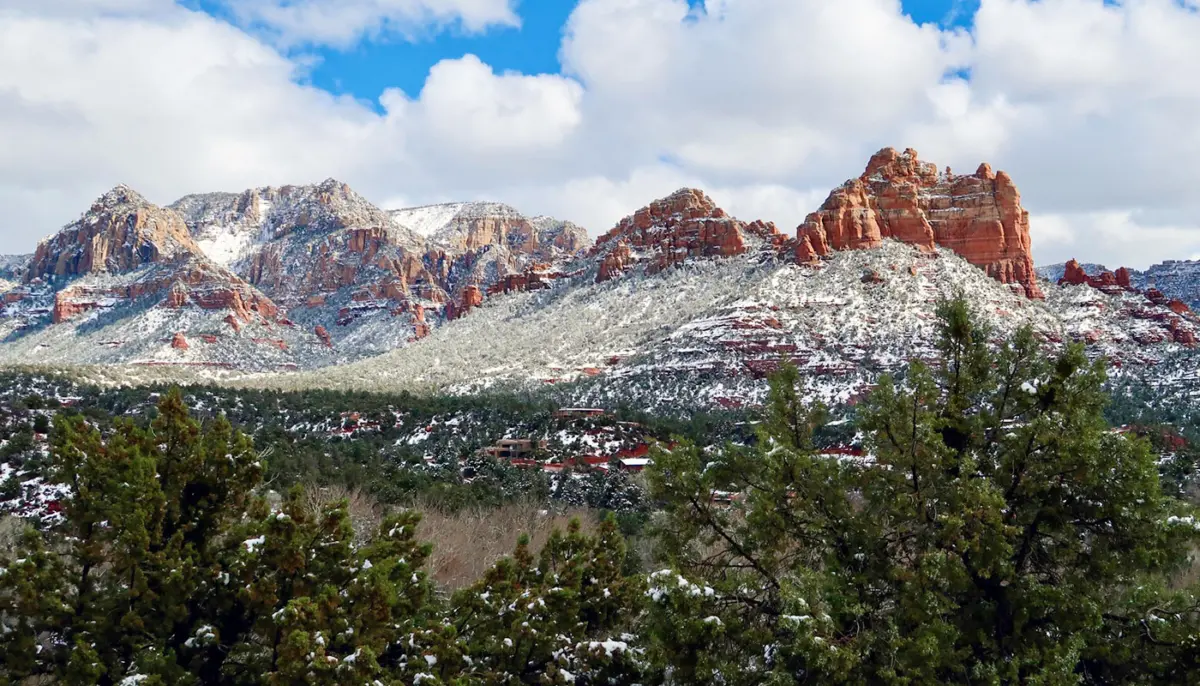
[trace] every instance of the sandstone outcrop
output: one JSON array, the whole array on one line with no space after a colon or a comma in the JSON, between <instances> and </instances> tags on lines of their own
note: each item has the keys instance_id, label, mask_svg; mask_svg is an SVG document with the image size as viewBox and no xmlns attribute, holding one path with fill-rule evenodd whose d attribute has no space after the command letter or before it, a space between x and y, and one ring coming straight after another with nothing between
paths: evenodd
<instances>
[{"instance_id":1,"label":"sandstone outcrop","mask_svg":"<svg viewBox=\"0 0 1200 686\"><path fill-rule=\"evenodd\" d=\"M193 240L181 215L171 210L159 208L125 186L119 186L100 197L80 219L40 243L23 276L25 284L43 284L53 290L52 322L61 324L89 311L111 309L125 302L156 297L167 309L193 306L209 310L228 310L242 322L273 320L279 313L274 303L237 276L206 258Z\"/></svg>"},{"instance_id":2,"label":"sandstone outcrop","mask_svg":"<svg viewBox=\"0 0 1200 686\"><path fill-rule=\"evenodd\" d=\"M596 281L601 282L613 278L636 262L645 262L647 274L653 274L694 257L728 257L745 253L748 248L747 235L754 235L776 250L790 244L790 238L779 233L772 224L759 221L748 224L731 217L703 192L695 189L684 188L641 209L624 219L598 240L588 255L600 258Z\"/></svg>"},{"instance_id":3,"label":"sandstone outcrop","mask_svg":"<svg viewBox=\"0 0 1200 686\"><path fill-rule=\"evenodd\" d=\"M469 285L464 288L457 303L452 303L447 306L447 319L454 319L460 318L468 314L470 310L481 305L483 301L483 293L476 285Z\"/></svg>"},{"instance_id":4,"label":"sandstone outcrop","mask_svg":"<svg viewBox=\"0 0 1200 686\"><path fill-rule=\"evenodd\" d=\"M1163 328L1139 331L1133 334L1134 339L1143 344L1159 343L1168 340L1189 347L1197 346L1196 327L1200 324L1200 320L1182 300L1170 298L1154 287L1141 291L1131 285L1131 272L1123 266L1114 272L1105 270L1090 276L1077 260L1072 259L1065 263L1063 275L1058 281L1059 285L1085 285L1110 295L1141 294L1150 306L1141 305L1130 308L1127 300L1123 310L1132 318L1158 322Z\"/></svg>"},{"instance_id":5,"label":"sandstone outcrop","mask_svg":"<svg viewBox=\"0 0 1200 686\"><path fill-rule=\"evenodd\" d=\"M171 343L171 347L174 349L184 351L188 350L190 346L186 338L182 332L176 332L173 337Z\"/></svg>"},{"instance_id":6,"label":"sandstone outcrop","mask_svg":"<svg viewBox=\"0 0 1200 686\"><path fill-rule=\"evenodd\" d=\"M1123 267L1116 269L1115 276L1115 280L1117 285L1125 289L1132 289L1131 274L1128 268Z\"/></svg>"},{"instance_id":7,"label":"sandstone outcrop","mask_svg":"<svg viewBox=\"0 0 1200 686\"><path fill-rule=\"evenodd\" d=\"M428 336L431 332L431 328L425 317L425 308L419 304L414 304L411 313L414 330L413 339L419 340Z\"/></svg>"},{"instance_id":8,"label":"sandstone outcrop","mask_svg":"<svg viewBox=\"0 0 1200 686\"><path fill-rule=\"evenodd\" d=\"M1059 280L1058 284L1086 285L1114 294L1123 291L1138 292L1131 284L1131 275L1129 269L1122 267L1114 272L1105 270L1090 276L1079 262L1073 259L1065 263L1063 276ZM1154 304L1162 304L1161 301Z\"/></svg>"},{"instance_id":9,"label":"sandstone outcrop","mask_svg":"<svg viewBox=\"0 0 1200 686\"><path fill-rule=\"evenodd\" d=\"M332 348L333 346L332 338L326 328L322 325L317 325L314 329L314 333L321 342L327 347Z\"/></svg>"},{"instance_id":10,"label":"sandstone outcrop","mask_svg":"<svg viewBox=\"0 0 1200 686\"><path fill-rule=\"evenodd\" d=\"M148 264L160 264L202 254L193 240L182 217L177 213L154 206L126 186L118 186L99 198L82 218L40 243L24 275L26 283L38 278L55 279L101 273L126 273Z\"/></svg>"},{"instance_id":11,"label":"sandstone outcrop","mask_svg":"<svg viewBox=\"0 0 1200 686\"><path fill-rule=\"evenodd\" d=\"M948 169L942 174L934 164L920 161L915 151L886 148L872 156L863 174L834 190L818 211L811 213L797 229L795 255L799 263L811 262L834 251L875 248L887 237L931 251L938 245L952 250L1002 283L1018 283L1030 299L1043 297L1036 280L1030 248L1028 212L1021 207L1020 196L1010 177L1005 172L994 172L984 163L971 175L955 175Z\"/></svg>"}]
</instances>

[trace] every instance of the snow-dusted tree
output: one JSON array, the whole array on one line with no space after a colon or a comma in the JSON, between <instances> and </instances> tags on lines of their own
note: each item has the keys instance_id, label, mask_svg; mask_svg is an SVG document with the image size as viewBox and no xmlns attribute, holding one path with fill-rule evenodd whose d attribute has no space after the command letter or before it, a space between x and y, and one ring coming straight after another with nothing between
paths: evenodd
<instances>
[{"instance_id":1,"label":"snow-dusted tree","mask_svg":"<svg viewBox=\"0 0 1200 686\"><path fill-rule=\"evenodd\" d=\"M751 451L732 447L711 455L691 445L658 454L649 476L652 495L666 504L662 542L676 569L651 578L650 654L669 683L728 684L794 683L1186 683L1200 678L1200 616L1194 593L1167 590L1200 535L1194 514L1161 493L1154 459L1144 442L1109 430L1102 419L1104 366L1089 362L1077 346L1048 357L1027 328L994 349L962 299L940 306L940 362L932 369L913 362L902 384L883 378L861 412L869 458L846 461L816 454L807 440L816 418L787 386L794 382L786 372L775 378L759 447Z\"/></svg>"},{"instance_id":2,"label":"snow-dusted tree","mask_svg":"<svg viewBox=\"0 0 1200 686\"><path fill-rule=\"evenodd\" d=\"M70 486L63 526L53 531L27 533L20 550L0 567L0 682L13 683L34 676L66 684L329 683L387 678L412 657L401 639L425 622L431 590L420 568L429 550L414 539L418 515L404 512L383 522L377 535L365 546L356 546L344 502L312 516L297 492L275 513L253 493L263 470L247 438L217 419L204 428L190 418L178 392L171 392L158 405L158 416L147 429L121 421L107 437L78 419L60 419L51 449L58 480Z\"/></svg>"},{"instance_id":3,"label":"snow-dusted tree","mask_svg":"<svg viewBox=\"0 0 1200 686\"><path fill-rule=\"evenodd\" d=\"M633 628L642 591L641 579L623 575L626 547L613 519L609 516L592 536L582 534L578 520L573 520L566 533L555 531L536 559L529 549L527 537L522 539L512 557L498 562L479 583L454 595L448 617L456 640L457 653L452 662L441 662L428 672L449 684L456 673L468 683L509 684L533 683L556 684L633 683L640 669L638 652L622 639L622 632Z\"/></svg>"}]
</instances>

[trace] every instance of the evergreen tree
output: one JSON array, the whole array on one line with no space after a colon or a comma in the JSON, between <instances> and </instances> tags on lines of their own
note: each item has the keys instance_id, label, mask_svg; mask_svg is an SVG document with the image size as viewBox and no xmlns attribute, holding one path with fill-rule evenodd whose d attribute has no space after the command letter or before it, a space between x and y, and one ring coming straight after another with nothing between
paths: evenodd
<instances>
[{"instance_id":1,"label":"evergreen tree","mask_svg":"<svg viewBox=\"0 0 1200 686\"><path fill-rule=\"evenodd\" d=\"M467 683L504 684L577 684L632 683L639 669L637 656L619 634L632 627L642 589L640 579L623 575L626 551L613 517L604 519L594 537L582 534L578 520L572 520L566 533L555 531L536 559L529 549L528 538L522 538L513 557L499 561L477 584L454 595L449 615L459 650L453 663L440 663L442 679L456 666Z\"/></svg>"},{"instance_id":2,"label":"evergreen tree","mask_svg":"<svg viewBox=\"0 0 1200 686\"><path fill-rule=\"evenodd\" d=\"M1145 442L1110 431L1104 422L1103 364L1087 360L1078 346L1047 357L1028 328L994 348L962 299L941 304L938 366L912 363L903 383L884 377L860 412L869 460L847 460L813 453L809 436L822 411L803 407L788 369L775 377L757 449L729 447L710 455L690 444L658 455L648 478L653 496L666 504L660 539L676 570L654 575L649 628L652 655L671 683L1079 683L1183 683L1200 679L1197 663L1198 618L1195 594L1167 589L1200 534L1193 515L1161 492L1155 461Z\"/></svg>"},{"instance_id":3,"label":"evergreen tree","mask_svg":"<svg viewBox=\"0 0 1200 686\"><path fill-rule=\"evenodd\" d=\"M178 391L163 396L155 420L144 429L122 420L107 437L78 417L58 419L51 449L58 481L71 487L61 528L43 533L28 531L16 556L0 565L0 683L38 677L66 684L178 684L209 683L252 684L341 683L389 677L411 658L401 639L425 623L432 589L420 569L430 549L414 540L418 516L408 511L385 520L370 544L356 548L344 501L316 515L304 511L297 491L274 513L254 491L263 469L247 438L219 418L203 428L190 418Z\"/></svg>"}]
</instances>

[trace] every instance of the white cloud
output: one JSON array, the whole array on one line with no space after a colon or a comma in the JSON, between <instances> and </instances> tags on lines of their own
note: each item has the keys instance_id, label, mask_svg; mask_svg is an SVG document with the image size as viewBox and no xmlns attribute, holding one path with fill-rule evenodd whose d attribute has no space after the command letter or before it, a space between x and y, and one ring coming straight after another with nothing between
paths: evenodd
<instances>
[{"instance_id":1,"label":"white cloud","mask_svg":"<svg viewBox=\"0 0 1200 686\"><path fill-rule=\"evenodd\" d=\"M1035 256L1040 263L1066 259L1142 263L1200 252L1200 195L1200 71L1184 68L1200 62L1200 15L1177 0L982 0L970 34L913 24L896 0L707 0L706 11L692 11L684 0L582 0L571 16L559 51L564 74L499 73L473 55L453 56L433 67L420 93L384 92L381 111L296 83L304 66L280 45L348 44L367 38L408 37L454 25L469 32L520 23L509 0L299 0L228 0L242 19L241 29L162 0L6 0L0 14L0 193L10 224L0 229L0 251L30 250L36 238L76 216L94 196L121 180L163 203L189 192L341 178L376 200L496 199L583 223L596 235L646 202L688 184L700 186L739 218L773 220L788 232L837 184L861 171L869 154L886 145L917 148L925 159L970 172L984 159L1013 175L1033 216Z\"/></svg>"},{"instance_id":2,"label":"white cloud","mask_svg":"<svg viewBox=\"0 0 1200 686\"><path fill-rule=\"evenodd\" d=\"M430 32L456 25L468 33L477 33L494 26L518 27L521 23L514 9L515 0L220 0L244 26L264 31L278 43L285 46L308 45L329 45L348 48L364 37L379 38L394 35L407 39L417 38ZM105 0L135 2L140 0Z\"/></svg>"},{"instance_id":3,"label":"white cloud","mask_svg":"<svg viewBox=\"0 0 1200 686\"><path fill-rule=\"evenodd\" d=\"M71 18L0 14L0 126L7 142L0 149L0 191L10 210L0 249L29 249L36 238L78 215L92 198L118 182L128 182L162 203L190 190L243 188L259 184L317 180L349 171L355 160L352 143L375 124L375 116L356 103L292 83L296 65L242 32L205 15L174 8L167 16L151 18L98 16Z\"/></svg>"},{"instance_id":4,"label":"white cloud","mask_svg":"<svg viewBox=\"0 0 1200 686\"><path fill-rule=\"evenodd\" d=\"M897 123L921 115L931 107L926 91L963 62L966 37L929 26L918 27L902 14L896 0L737 0L709 0L706 12L692 12L684 0L583 0L570 19L561 53L565 70L581 79L588 90L588 116L608 120L604 133L628 142L632 149L664 149L681 161L718 177L794 182L798 178L829 180L829 166L819 170L809 163L856 160L857 167L895 131Z\"/></svg>"},{"instance_id":5,"label":"white cloud","mask_svg":"<svg viewBox=\"0 0 1200 686\"><path fill-rule=\"evenodd\" d=\"M86 16L128 16L153 14L171 11L174 7L174 0L88 0L84 2L77 0L5 0L1 9L11 13L25 13L43 16L77 17Z\"/></svg>"},{"instance_id":6,"label":"white cloud","mask_svg":"<svg viewBox=\"0 0 1200 686\"><path fill-rule=\"evenodd\" d=\"M532 152L561 144L581 122L582 87L573 80L555 75L525 75L511 72L497 75L473 54L460 59L439 61L431 70L419 97L423 128L433 135L438 146L447 151L485 153L495 151L506 153Z\"/></svg>"},{"instance_id":7,"label":"white cloud","mask_svg":"<svg viewBox=\"0 0 1200 686\"><path fill-rule=\"evenodd\" d=\"M1121 266L1142 269L1163 259L1190 259L1200 251L1200 229L1195 225L1175 225L1158 223L1131 210L1083 213L1036 215L1031 216L1031 234L1035 249L1045 264L1060 263L1071 259L1107 265L1111 270Z\"/></svg>"}]
</instances>

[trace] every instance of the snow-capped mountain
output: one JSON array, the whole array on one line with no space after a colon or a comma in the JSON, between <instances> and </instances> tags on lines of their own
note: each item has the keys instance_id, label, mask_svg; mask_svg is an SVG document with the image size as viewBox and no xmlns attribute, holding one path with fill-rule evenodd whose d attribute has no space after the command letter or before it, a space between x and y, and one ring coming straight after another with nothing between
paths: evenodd
<instances>
[{"instance_id":1,"label":"snow-capped mountain","mask_svg":"<svg viewBox=\"0 0 1200 686\"><path fill-rule=\"evenodd\" d=\"M238 270L268 243L296 233L325 234L349 228L392 227L387 215L344 184L333 178L316 185L254 188L238 193L211 193L185 196L168 207L183 215L196 241L213 260ZM426 241L402 227L396 227L388 233L396 243L416 252L424 251Z\"/></svg>"},{"instance_id":2,"label":"snow-capped mountain","mask_svg":"<svg viewBox=\"0 0 1200 686\"><path fill-rule=\"evenodd\" d=\"M862 175L841 185L794 233L782 233L771 223L733 218L698 189L682 189L629 215L590 246L585 231L570 223L544 217L529 218L499 203L458 203L384 212L339 182L191 196L159 209L125 188L113 189L79 220L43 243L19 270L21 282L5 288L0 316L0 363L130 363L112 373L129 380L219 373L252 384L470 391L499 384L551 388L581 403L607 404L625 400L647 407L741 405L762 397L765 375L787 359L802 368L810 391L833 400L851 400L881 374L930 355L937 300L961 292L1000 334L1028 323L1049 346L1077 340L1127 370L1145 370L1194 346L1200 321L1185 304L1135 282L1127 269L1090 276L1075 262L1062 266L1061 284L1036 276L1029 251L1030 223L1011 178L986 166L962 176L919 160L915 151L886 149L873 156Z\"/></svg>"},{"instance_id":3,"label":"snow-capped mountain","mask_svg":"<svg viewBox=\"0 0 1200 686\"><path fill-rule=\"evenodd\" d=\"M6 260L0 286L5 302L0 321L10 346L0 342L0 361L18 355L30 362L161 362L187 365L214 362L246 370L323 366L383 352L422 338L433 327L469 311L490 287L508 288L546 271L587 244L586 233L576 225L547 218L527 219L512 208L490 203L462 203L450 219L440 246L411 231L340 182L330 179L320 184L186 196L167 208L156 207L123 185L100 198L85 216L42 243L36 255ZM224 327L155 312L152 325L133 327L125 320L129 304L148 305L148 295L166 290L210 291L209 282L225 284L216 291L239 293L247 308L262 305L288 334L262 333L238 355L216 346ZM138 332L137 345L108 331L94 341L75 326L58 326L87 313L87 332L115 327ZM150 353L166 344L164 356Z\"/></svg>"},{"instance_id":4,"label":"snow-capped mountain","mask_svg":"<svg viewBox=\"0 0 1200 686\"><path fill-rule=\"evenodd\" d=\"M40 243L37 250L20 269L21 281L4 291L0 320L0 363L92 363L105 362L170 363L268 369L292 363L262 349L279 350L301 341L277 333L280 319L276 303L241 278L206 256L191 236L181 214L155 206L126 186L118 186L99 198L80 219Z\"/></svg>"},{"instance_id":5,"label":"snow-capped mountain","mask_svg":"<svg viewBox=\"0 0 1200 686\"><path fill-rule=\"evenodd\" d=\"M391 210L388 213L396 224L428 239L432 245L457 253L473 252L491 246L508 248L517 255L527 255L544 263L571 256L591 245L586 230L572 223L544 216L528 218L512 207L501 203L487 202L442 204Z\"/></svg>"},{"instance_id":6,"label":"snow-capped mountain","mask_svg":"<svg viewBox=\"0 0 1200 686\"><path fill-rule=\"evenodd\" d=\"M685 189L632 216L597 244L591 255L570 265L574 271L538 290L488 299L469 316L437 331L417 345L316 374L254 379L252 383L290 387L325 386L403 390L438 388L468 393L495 386L536 387L559 383L570 402L606 406L619 402L661 409L741 405L759 400L766 389L764 377L786 359L802 369L809 392L832 401L851 401L883 373L900 370L908 360L933 357L937 301L961 292L967 295L978 313L1002 335L1028 323L1050 346L1076 340L1125 367L1146 367L1194 343L1198 322L1190 312L1178 313L1132 289L1103 290L1087 285L1038 284L1045 298L1028 298L1024 284L1004 284L950 249L922 247L884 238L875 248L833 251L826 259L796 264L786 238L727 216L701 192ZM677 257L690 251L707 257Z\"/></svg>"},{"instance_id":7,"label":"snow-capped mountain","mask_svg":"<svg viewBox=\"0 0 1200 686\"><path fill-rule=\"evenodd\" d=\"M215 194L185 197L171 206L183 214L197 243L286 309L289 318L299 326L318 333L344 360L382 352L423 338L432 328L469 310L484 291L507 278L534 269L546 270L557 261L571 256L587 243L586 232L571 224L543 217L536 225L513 208L496 203L460 203L383 212L344 184L332 179L315 186L252 189L239 194Z\"/></svg>"}]
</instances>

